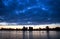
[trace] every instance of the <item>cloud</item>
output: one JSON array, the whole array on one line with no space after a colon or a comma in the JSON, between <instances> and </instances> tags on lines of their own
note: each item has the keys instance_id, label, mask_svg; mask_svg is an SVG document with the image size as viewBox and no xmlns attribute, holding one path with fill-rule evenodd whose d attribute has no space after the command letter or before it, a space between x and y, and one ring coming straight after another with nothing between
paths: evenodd
<instances>
[{"instance_id":1,"label":"cloud","mask_svg":"<svg viewBox=\"0 0 60 39\"><path fill-rule=\"evenodd\" d=\"M2 22L1 21L0 26L9 25L17 25L17 23L12 23Z\"/></svg>"},{"instance_id":2,"label":"cloud","mask_svg":"<svg viewBox=\"0 0 60 39\"><path fill-rule=\"evenodd\" d=\"M16 1L12 0L1 0L0 3L0 22L5 22L12 23L25 24L43 24L47 23L45 24L54 23L60 23L60 1L58 0L44 0L46 1L42 0L37 0L39 1L35 0L28 0L30 1L24 0L14 0ZM33 23L30 23L31 22Z\"/></svg>"}]
</instances>

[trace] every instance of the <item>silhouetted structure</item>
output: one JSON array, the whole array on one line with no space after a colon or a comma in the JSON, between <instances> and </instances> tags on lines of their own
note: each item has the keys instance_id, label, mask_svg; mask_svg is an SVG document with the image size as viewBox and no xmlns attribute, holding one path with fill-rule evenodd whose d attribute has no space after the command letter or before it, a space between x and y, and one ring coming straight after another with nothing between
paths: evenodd
<instances>
[{"instance_id":1,"label":"silhouetted structure","mask_svg":"<svg viewBox=\"0 0 60 39\"><path fill-rule=\"evenodd\" d=\"M22 30L25 31L29 29L27 27L23 27Z\"/></svg>"},{"instance_id":2,"label":"silhouetted structure","mask_svg":"<svg viewBox=\"0 0 60 39\"><path fill-rule=\"evenodd\" d=\"M40 28L40 27L36 29L33 29L33 27L29 27L29 30L28 27L23 27L22 29L18 28L14 29L15 28L1 28L0 30L7 30L7 31L11 30L12 31L16 30L19 31L17 30L21 31L19 30L24 31L60 31L60 27L50 28L48 27L50 26L46 26L46 28Z\"/></svg>"},{"instance_id":3,"label":"silhouetted structure","mask_svg":"<svg viewBox=\"0 0 60 39\"><path fill-rule=\"evenodd\" d=\"M58 31L60 30L60 27L56 27L55 30Z\"/></svg>"},{"instance_id":4,"label":"silhouetted structure","mask_svg":"<svg viewBox=\"0 0 60 39\"><path fill-rule=\"evenodd\" d=\"M29 27L29 31L33 31L33 27Z\"/></svg>"},{"instance_id":5,"label":"silhouetted structure","mask_svg":"<svg viewBox=\"0 0 60 39\"><path fill-rule=\"evenodd\" d=\"M50 30L49 26L46 26L46 30L49 31Z\"/></svg>"}]
</instances>

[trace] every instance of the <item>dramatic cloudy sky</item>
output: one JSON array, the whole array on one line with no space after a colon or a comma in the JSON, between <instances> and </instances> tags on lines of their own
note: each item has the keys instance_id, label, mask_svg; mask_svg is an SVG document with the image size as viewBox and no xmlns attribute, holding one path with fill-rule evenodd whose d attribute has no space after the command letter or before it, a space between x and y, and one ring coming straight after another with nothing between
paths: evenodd
<instances>
[{"instance_id":1,"label":"dramatic cloudy sky","mask_svg":"<svg viewBox=\"0 0 60 39\"><path fill-rule=\"evenodd\" d=\"M0 0L0 22L14 23L21 24L43 24L56 23L60 23L60 0Z\"/></svg>"}]
</instances>

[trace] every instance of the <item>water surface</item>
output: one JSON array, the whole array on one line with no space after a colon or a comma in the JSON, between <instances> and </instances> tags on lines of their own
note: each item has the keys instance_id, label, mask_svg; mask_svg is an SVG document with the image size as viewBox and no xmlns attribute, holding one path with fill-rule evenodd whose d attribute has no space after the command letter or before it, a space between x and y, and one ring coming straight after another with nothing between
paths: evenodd
<instances>
[{"instance_id":1,"label":"water surface","mask_svg":"<svg viewBox=\"0 0 60 39\"><path fill-rule=\"evenodd\" d=\"M60 31L0 31L0 39L60 39Z\"/></svg>"}]
</instances>

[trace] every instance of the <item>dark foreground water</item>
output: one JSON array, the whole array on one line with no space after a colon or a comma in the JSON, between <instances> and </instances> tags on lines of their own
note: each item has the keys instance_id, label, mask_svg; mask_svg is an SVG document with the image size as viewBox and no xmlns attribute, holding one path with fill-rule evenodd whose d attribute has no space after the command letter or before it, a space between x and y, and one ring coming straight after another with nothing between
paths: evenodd
<instances>
[{"instance_id":1,"label":"dark foreground water","mask_svg":"<svg viewBox=\"0 0 60 39\"><path fill-rule=\"evenodd\" d=\"M60 31L48 31L50 32L44 31L0 31L0 39L60 39Z\"/></svg>"}]
</instances>

